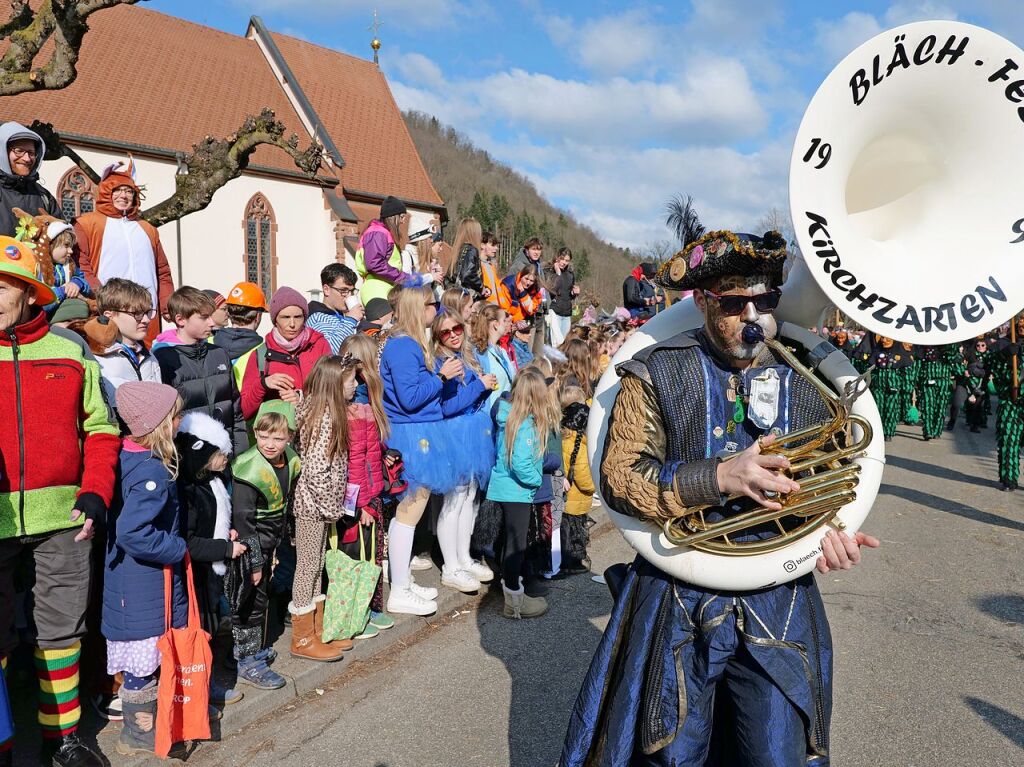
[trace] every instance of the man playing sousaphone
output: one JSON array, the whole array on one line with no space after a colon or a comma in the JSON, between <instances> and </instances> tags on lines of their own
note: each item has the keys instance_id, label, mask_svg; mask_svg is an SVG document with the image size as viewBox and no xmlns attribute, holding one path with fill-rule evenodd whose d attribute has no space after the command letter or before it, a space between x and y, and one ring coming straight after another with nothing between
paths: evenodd
<instances>
[{"instance_id":1,"label":"man playing sousaphone","mask_svg":"<svg viewBox=\"0 0 1024 767\"><path fill-rule=\"evenodd\" d=\"M746 592L714 592L675 579L638 556L622 583L617 602L574 709L561 762L562 767L647 765L820 766L829 764L829 723L831 711L832 653L829 626L813 575L761 590ZM786 253L784 240L773 231L760 238L717 230L692 242L661 269L656 281L669 290L692 290L705 325L648 347L617 367L622 384L612 409L601 464L602 494L615 511L661 525L692 506L711 505L704 515L709 522L760 506L780 510L779 497L800 487L778 471L789 467L786 457L761 453L778 436L829 420L829 412L821 395L810 382L779 360L763 342L778 332L773 312L778 304ZM878 547L877 539L859 532L853 538L829 527L816 568L823 573L858 564L861 546ZM746 530L739 539L766 539L779 533L773 522Z\"/></svg>"}]
</instances>

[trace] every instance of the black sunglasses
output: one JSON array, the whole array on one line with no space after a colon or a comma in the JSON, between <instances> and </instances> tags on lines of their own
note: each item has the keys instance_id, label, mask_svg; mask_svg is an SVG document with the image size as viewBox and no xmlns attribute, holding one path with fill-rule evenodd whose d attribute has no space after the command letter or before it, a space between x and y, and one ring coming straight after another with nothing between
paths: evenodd
<instances>
[{"instance_id":1,"label":"black sunglasses","mask_svg":"<svg viewBox=\"0 0 1024 767\"><path fill-rule=\"evenodd\" d=\"M767 292L750 296L729 294L721 295L709 290L703 290L705 295L717 301L723 315L730 316L740 315L745 309L748 303L753 303L758 313L769 313L777 309L781 296L781 289L775 288Z\"/></svg>"}]
</instances>

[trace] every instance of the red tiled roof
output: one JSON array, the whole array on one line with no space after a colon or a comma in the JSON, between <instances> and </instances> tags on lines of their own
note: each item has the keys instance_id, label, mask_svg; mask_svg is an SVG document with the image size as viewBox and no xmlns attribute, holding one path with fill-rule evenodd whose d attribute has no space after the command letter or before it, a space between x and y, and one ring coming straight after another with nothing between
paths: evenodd
<instances>
[{"instance_id":1,"label":"red tiled roof","mask_svg":"<svg viewBox=\"0 0 1024 767\"><path fill-rule=\"evenodd\" d=\"M406 199L441 205L442 200L430 181L385 78L376 65L371 62L284 35L272 33L272 37L345 161L340 174L344 188L383 196L390 194Z\"/></svg>"},{"instance_id":2,"label":"red tiled roof","mask_svg":"<svg viewBox=\"0 0 1024 767\"><path fill-rule=\"evenodd\" d=\"M0 98L0 116L27 124L38 117L63 132L168 150L187 151L207 135L223 139L238 129L246 116L269 106L286 126L286 136L297 131L302 149L309 144L310 138L254 41L137 6L119 6L94 13L80 52L77 79L65 89ZM280 150L262 145L251 155L251 165L283 171L299 172L290 157ZM53 46L51 42L40 52L37 62L47 61Z\"/></svg>"}]
</instances>

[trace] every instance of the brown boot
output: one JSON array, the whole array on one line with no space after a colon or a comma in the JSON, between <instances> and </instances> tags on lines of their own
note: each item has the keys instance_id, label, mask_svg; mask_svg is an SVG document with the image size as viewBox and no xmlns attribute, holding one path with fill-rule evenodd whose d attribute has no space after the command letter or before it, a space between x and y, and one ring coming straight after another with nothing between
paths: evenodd
<instances>
[{"instance_id":1,"label":"brown boot","mask_svg":"<svg viewBox=\"0 0 1024 767\"><path fill-rule=\"evenodd\" d=\"M319 636L314 632L315 608L312 604L303 608L296 608L293 603L289 603L289 611L292 617L292 638L290 652L293 657L322 662L334 662L342 659L343 655L342 651L322 643Z\"/></svg>"},{"instance_id":2,"label":"brown boot","mask_svg":"<svg viewBox=\"0 0 1024 767\"><path fill-rule=\"evenodd\" d=\"M326 597L325 595L320 595L314 598L315 611L314 614L314 629L317 637L322 641L323 633L323 621ZM353 648L353 642L349 639L342 638L326 643L331 648L346 652Z\"/></svg>"}]
</instances>

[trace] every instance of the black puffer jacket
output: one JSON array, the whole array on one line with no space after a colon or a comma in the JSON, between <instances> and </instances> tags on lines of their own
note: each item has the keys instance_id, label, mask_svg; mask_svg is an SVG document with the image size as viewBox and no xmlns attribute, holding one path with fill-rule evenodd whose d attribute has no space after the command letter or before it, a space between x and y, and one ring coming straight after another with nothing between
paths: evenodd
<instances>
[{"instance_id":1,"label":"black puffer jacket","mask_svg":"<svg viewBox=\"0 0 1024 767\"><path fill-rule=\"evenodd\" d=\"M159 346L154 349L154 354L160 365L163 382L174 387L184 402L184 411L197 410L217 419L230 433L236 456L248 449L248 440L242 415L240 395L235 383L231 361L225 350L202 340L194 344Z\"/></svg>"},{"instance_id":2,"label":"black puffer jacket","mask_svg":"<svg viewBox=\"0 0 1024 767\"><path fill-rule=\"evenodd\" d=\"M39 135L15 122L7 122L0 126L0 235L14 237L17 226L17 218L11 208L18 207L33 216L38 216L40 207L54 217L62 218L62 213L59 204L53 195L39 183L39 172L45 152L45 145ZM29 139L37 144L37 154L33 171L27 176L15 176L10 166L7 148L9 143L20 139Z\"/></svg>"}]
</instances>

